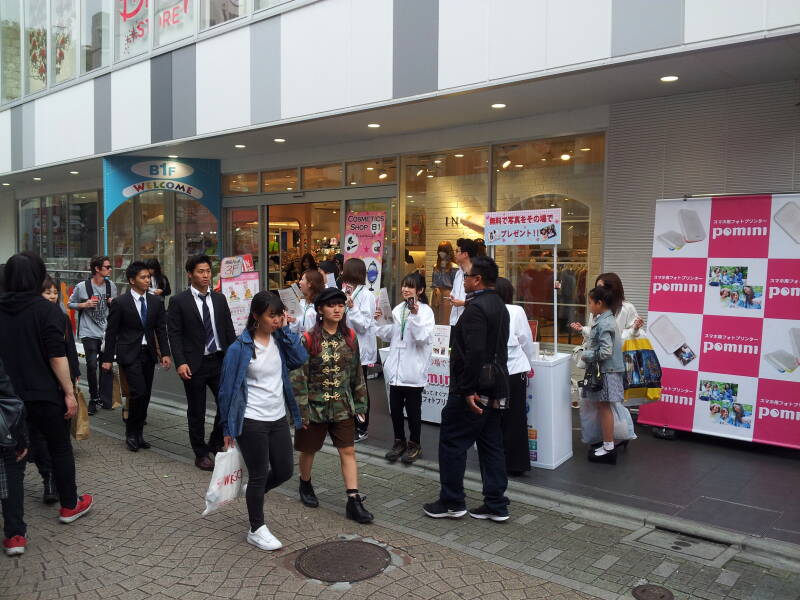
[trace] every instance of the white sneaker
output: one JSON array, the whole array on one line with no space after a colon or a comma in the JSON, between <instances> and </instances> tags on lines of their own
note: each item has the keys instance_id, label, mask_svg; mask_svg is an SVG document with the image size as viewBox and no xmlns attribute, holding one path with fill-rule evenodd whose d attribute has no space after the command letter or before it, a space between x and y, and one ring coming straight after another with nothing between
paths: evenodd
<instances>
[{"instance_id":1,"label":"white sneaker","mask_svg":"<svg viewBox=\"0 0 800 600\"><path fill-rule=\"evenodd\" d=\"M283 545L269 530L266 525L263 525L254 532L249 531L247 535L247 542L263 550L272 551L280 549Z\"/></svg>"}]
</instances>

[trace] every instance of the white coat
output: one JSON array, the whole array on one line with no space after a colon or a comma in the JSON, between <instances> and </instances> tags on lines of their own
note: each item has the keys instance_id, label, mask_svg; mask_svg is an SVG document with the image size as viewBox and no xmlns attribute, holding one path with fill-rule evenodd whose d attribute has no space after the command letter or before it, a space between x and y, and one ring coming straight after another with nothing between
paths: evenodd
<instances>
[{"instance_id":1,"label":"white coat","mask_svg":"<svg viewBox=\"0 0 800 600\"><path fill-rule=\"evenodd\" d=\"M393 323L376 327L377 336L390 343L389 355L383 366L384 376L389 385L412 387L424 387L427 383L427 371L432 350L435 319L433 311L429 305L419 302L417 314L410 313L404 301L392 310ZM402 325L405 320L404 334Z\"/></svg>"},{"instance_id":2,"label":"white coat","mask_svg":"<svg viewBox=\"0 0 800 600\"><path fill-rule=\"evenodd\" d=\"M346 310L346 324L355 331L359 346L361 365L374 365L377 361L377 343L375 330L376 326L375 316L377 300L374 294L367 290L365 285L359 285L352 294L353 302L353 307Z\"/></svg>"},{"instance_id":3,"label":"white coat","mask_svg":"<svg viewBox=\"0 0 800 600\"><path fill-rule=\"evenodd\" d=\"M534 343L529 323L524 308L516 305L506 304L510 319L509 324L508 355L507 367L510 375L529 372L536 357L534 350Z\"/></svg>"},{"instance_id":4,"label":"white coat","mask_svg":"<svg viewBox=\"0 0 800 600\"><path fill-rule=\"evenodd\" d=\"M306 299L303 298L299 301L301 313L297 320L289 325L291 331L301 336L305 332L311 331L316 323L317 319L317 313L313 303L308 303Z\"/></svg>"}]
</instances>

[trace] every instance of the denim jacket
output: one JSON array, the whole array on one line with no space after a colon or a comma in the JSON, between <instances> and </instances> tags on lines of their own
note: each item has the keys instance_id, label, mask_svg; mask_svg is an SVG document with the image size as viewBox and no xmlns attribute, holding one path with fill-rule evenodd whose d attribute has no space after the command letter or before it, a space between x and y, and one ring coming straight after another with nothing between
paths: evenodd
<instances>
[{"instance_id":1,"label":"denim jacket","mask_svg":"<svg viewBox=\"0 0 800 600\"><path fill-rule=\"evenodd\" d=\"M218 398L218 403L224 435L236 437L241 434L247 398L247 369L254 356L255 346L250 334L246 329L227 350L223 361ZM291 332L287 326L274 332L272 338L277 344L281 358L283 387L285 401L297 430L303 426L299 408L294 396L289 374L289 371L302 366L308 359L308 355L297 334Z\"/></svg>"},{"instance_id":2,"label":"denim jacket","mask_svg":"<svg viewBox=\"0 0 800 600\"><path fill-rule=\"evenodd\" d=\"M618 331L615 318L611 311L607 310L596 318L593 323L586 344L583 359L585 363L599 361L601 373L619 372L624 373L625 369L622 354L622 344L621 337Z\"/></svg>"}]
</instances>

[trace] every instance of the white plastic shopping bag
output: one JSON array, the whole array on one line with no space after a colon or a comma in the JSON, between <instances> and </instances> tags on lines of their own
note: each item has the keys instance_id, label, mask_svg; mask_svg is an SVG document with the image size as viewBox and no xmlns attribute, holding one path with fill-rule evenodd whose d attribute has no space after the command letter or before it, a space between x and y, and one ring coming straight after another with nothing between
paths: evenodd
<instances>
[{"instance_id":1,"label":"white plastic shopping bag","mask_svg":"<svg viewBox=\"0 0 800 600\"><path fill-rule=\"evenodd\" d=\"M634 429L633 421L629 411L622 403L615 402L611 404L612 411L614 416L614 439L618 441L633 440L637 438Z\"/></svg>"},{"instance_id":2,"label":"white plastic shopping bag","mask_svg":"<svg viewBox=\"0 0 800 600\"><path fill-rule=\"evenodd\" d=\"M204 516L216 511L225 505L244 495L246 486L244 482L244 471L245 467L242 455L238 447L234 446L223 452L218 452L215 457L215 465L206 495L206 507L202 514Z\"/></svg>"},{"instance_id":3,"label":"white plastic shopping bag","mask_svg":"<svg viewBox=\"0 0 800 600\"><path fill-rule=\"evenodd\" d=\"M598 402L582 397L580 405L580 414L582 437L583 443L591 445L603 441L602 432L598 412ZM632 418L628 409L619 402L611 402L610 406L614 417L614 438L616 442L637 439Z\"/></svg>"}]
</instances>

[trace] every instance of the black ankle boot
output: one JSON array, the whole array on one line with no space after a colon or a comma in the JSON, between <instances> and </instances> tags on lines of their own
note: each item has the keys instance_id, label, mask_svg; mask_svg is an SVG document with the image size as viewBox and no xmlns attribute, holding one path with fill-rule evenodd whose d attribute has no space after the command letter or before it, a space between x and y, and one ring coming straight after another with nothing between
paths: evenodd
<instances>
[{"instance_id":1,"label":"black ankle boot","mask_svg":"<svg viewBox=\"0 0 800 600\"><path fill-rule=\"evenodd\" d=\"M305 481L300 478L299 489L299 494L301 502L305 505L309 507L315 508L319 506L319 502L312 485L310 481Z\"/></svg>"},{"instance_id":2,"label":"black ankle boot","mask_svg":"<svg viewBox=\"0 0 800 600\"><path fill-rule=\"evenodd\" d=\"M364 497L357 494L354 496L348 496L346 508L346 514L347 518L362 524L371 523L374 518L372 514L364 508L363 503Z\"/></svg>"},{"instance_id":3,"label":"black ankle boot","mask_svg":"<svg viewBox=\"0 0 800 600\"><path fill-rule=\"evenodd\" d=\"M50 473L43 477L43 502L48 505L57 502L59 498L57 492L54 477L52 473Z\"/></svg>"},{"instance_id":4,"label":"black ankle boot","mask_svg":"<svg viewBox=\"0 0 800 600\"><path fill-rule=\"evenodd\" d=\"M397 461L400 456L406 451L407 445L406 441L399 439L395 439L392 448L385 454L385 458L391 462Z\"/></svg>"}]
</instances>

